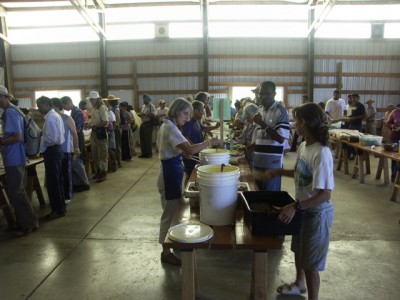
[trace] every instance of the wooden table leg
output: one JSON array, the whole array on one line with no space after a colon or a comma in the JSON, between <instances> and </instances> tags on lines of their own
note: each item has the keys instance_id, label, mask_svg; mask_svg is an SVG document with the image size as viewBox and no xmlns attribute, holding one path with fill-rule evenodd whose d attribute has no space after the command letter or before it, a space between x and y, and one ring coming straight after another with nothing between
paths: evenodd
<instances>
[{"instance_id":1,"label":"wooden table leg","mask_svg":"<svg viewBox=\"0 0 400 300\"><path fill-rule=\"evenodd\" d=\"M347 145L344 145L343 143L342 148L343 161L345 174L348 175L349 173L349 166L347 152Z\"/></svg>"},{"instance_id":2,"label":"wooden table leg","mask_svg":"<svg viewBox=\"0 0 400 300\"><path fill-rule=\"evenodd\" d=\"M377 168L376 177L375 177L378 181L381 177L381 174L383 169L384 161L384 157L379 157L379 160Z\"/></svg>"},{"instance_id":3,"label":"wooden table leg","mask_svg":"<svg viewBox=\"0 0 400 300\"><path fill-rule=\"evenodd\" d=\"M400 188L400 172L398 171L395 178L394 183L390 200L392 201L396 201L397 196Z\"/></svg>"},{"instance_id":4,"label":"wooden table leg","mask_svg":"<svg viewBox=\"0 0 400 300\"><path fill-rule=\"evenodd\" d=\"M254 251L253 254L252 276L251 281L251 289L250 291L251 299L260 300L267 300L267 290L266 288L267 284L266 280L267 258L267 251Z\"/></svg>"},{"instance_id":5,"label":"wooden table leg","mask_svg":"<svg viewBox=\"0 0 400 300\"><path fill-rule=\"evenodd\" d=\"M383 164L384 180L384 184L389 184L389 169L388 158L384 157L386 158L383 158Z\"/></svg>"},{"instance_id":6,"label":"wooden table leg","mask_svg":"<svg viewBox=\"0 0 400 300\"><path fill-rule=\"evenodd\" d=\"M344 153L343 153L342 149L341 149L338 156L339 159L338 162L337 170L340 171L342 166L343 161L343 157Z\"/></svg>"},{"instance_id":7,"label":"wooden table leg","mask_svg":"<svg viewBox=\"0 0 400 300\"><path fill-rule=\"evenodd\" d=\"M182 250L181 254L182 268L182 300L194 300L196 296L197 286L197 277L195 257L195 249L189 250Z\"/></svg>"},{"instance_id":8,"label":"wooden table leg","mask_svg":"<svg viewBox=\"0 0 400 300\"><path fill-rule=\"evenodd\" d=\"M371 174L370 163L370 158L369 153L364 152L364 157L366 165L366 174Z\"/></svg>"},{"instance_id":9,"label":"wooden table leg","mask_svg":"<svg viewBox=\"0 0 400 300\"><path fill-rule=\"evenodd\" d=\"M4 191L4 187L2 183L0 181L0 209L2 209L5 217L10 228L14 227L15 223L15 221L13 213L11 209L11 206L8 201L5 195Z\"/></svg>"},{"instance_id":10,"label":"wooden table leg","mask_svg":"<svg viewBox=\"0 0 400 300\"><path fill-rule=\"evenodd\" d=\"M27 173L27 187L26 187L28 198L31 202L32 201L32 197L33 191L35 191L40 204L40 207L45 207L45 202L44 197L38 177L36 170L36 166L31 166L31 168L27 170L26 175Z\"/></svg>"}]
</instances>

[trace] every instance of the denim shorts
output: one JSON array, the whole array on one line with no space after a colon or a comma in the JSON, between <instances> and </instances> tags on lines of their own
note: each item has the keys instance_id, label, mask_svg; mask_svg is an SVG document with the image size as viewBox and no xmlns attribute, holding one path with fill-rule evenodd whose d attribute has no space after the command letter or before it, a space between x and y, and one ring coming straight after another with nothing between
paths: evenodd
<instances>
[{"instance_id":1,"label":"denim shorts","mask_svg":"<svg viewBox=\"0 0 400 300\"><path fill-rule=\"evenodd\" d=\"M304 270L313 271L323 271L325 268L330 238L331 229L334 216L334 208L331 201L327 201L314 208L304 211L302 226L300 235L293 236L292 239L291 249L292 251L300 254L301 266Z\"/></svg>"}]
</instances>

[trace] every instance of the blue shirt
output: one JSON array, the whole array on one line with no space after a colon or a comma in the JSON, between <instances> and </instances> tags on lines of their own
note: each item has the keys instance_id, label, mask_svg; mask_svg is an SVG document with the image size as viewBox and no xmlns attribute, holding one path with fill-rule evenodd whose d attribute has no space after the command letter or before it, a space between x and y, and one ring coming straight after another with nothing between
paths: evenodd
<instances>
[{"instance_id":1,"label":"blue shirt","mask_svg":"<svg viewBox=\"0 0 400 300\"><path fill-rule=\"evenodd\" d=\"M203 129L204 131L204 126L197 120L193 118L192 119L184 124L182 131L183 135L193 144L204 142L204 134Z\"/></svg>"},{"instance_id":2,"label":"blue shirt","mask_svg":"<svg viewBox=\"0 0 400 300\"><path fill-rule=\"evenodd\" d=\"M25 165L27 160L26 157L24 142L24 118L16 109L8 108L4 111L3 118L5 117L4 130L4 135L3 139L6 139L16 133L19 133L21 136L21 141L11 144L3 145L3 155L4 163L6 167Z\"/></svg>"},{"instance_id":3,"label":"blue shirt","mask_svg":"<svg viewBox=\"0 0 400 300\"><path fill-rule=\"evenodd\" d=\"M75 123L76 129L78 132L82 132L84 128L85 124L84 116L82 110L77 107L74 107L71 111L71 116Z\"/></svg>"}]
</instances>

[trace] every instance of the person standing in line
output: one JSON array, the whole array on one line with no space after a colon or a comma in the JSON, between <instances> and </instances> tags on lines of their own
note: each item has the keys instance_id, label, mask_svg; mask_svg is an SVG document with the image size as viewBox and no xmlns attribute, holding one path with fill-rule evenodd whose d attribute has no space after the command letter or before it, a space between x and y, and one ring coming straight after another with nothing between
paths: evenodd
<instances>
[{"instance_id":1,"label":"person standing in line","mask_svg":"<svg viewBox=\"0 0 400 300\"><path fill-rule=\"evenodd\" d=\"M376 110L373 104L375 101L371 99L370 99L366 101L367 106L366 109L366 129L365 133L367 134L376 135L376 126L375 122Z\"/></svg>"},{"instance_id":2,"label":"person standing in line","mask_svg":"<svg viewBox=\"0 0 400 300\"><path fill-rule=\"evenodd\" d=\"M62 101L58 98L52 98L53 106L55 110L61 117L63 121L64 127L64 142L62 145L64 155L62 163L63 177L63 183L64 195L65 203L68 204L72 200L73 194L72 167L73 160L76 160L76 156L80 156L80 151L79 147L78 136L76 130L75 124L73 118L63 113L63 105Z\"/></svg>"},{"instance_id":3,"label":"person standing in line","mask_svg":"<svg viewBox=\"0 0 400 300\"><path fill-rule=\"evenodd\" d=\"M2 149L2 156L5 168L7 179L7 187L10 200L15 212L18 234L25 235L33 231L37 230L39 226L38 221L31 203L28 198L25 186L25 167L27 160L24 143L24 130L25 122L23 117L18 111L17 107L9 102L13 97L4 86L0 86L0 106L4 111L2 116L3 124L2 122L3 135L0 139L0 145Z\"/></svg>"},{"instance_id":4,"label":"person standing in line","mask_svg":"<svg viewBox=\"0 0 400 300\"><path fill-rule=\"evenodd\" d=\"M110 106L109 109L114 113L115 117L115 123L116 121L114 128L115 141L116 147L114 152L115 154L115 158L117 162L118 166L118 168L122 168L121 157L121 115L120 110L118 106L118 100L120 100L120 98L118 98L113 95L109 95L106 99L102 99L105 101L107 100Z\"/></svg>"},{"instance_id":5,"label":"person standing in line","mask_svg":"<svg viewBox=\"0 0 400 300\"><path fill-rule=\"evenodd\" d=\"M62 145L65 141L64 134L64 126L62 118L54 109L52 100L48 97L42 96L36 100L39 111L44 115L43 133L41 142L40 151L44 156L45 174L47 182L47 187L48 195L52 210L50 214L46 215L46 220L51 220L65 216L66 212L66 205L64 196L63 181L62 162L64 155Z\"/></svg>"},{"instance_id":6,"label":"person standing in line","mask_svg":"<svg viewBox=\"0 0 400 300\"><path fill-rule=\"evenodd\" d=\"M140 127L140 136L141 154L139 158L152 158L152 134L153 128L152 119L156 118L156 110L155 106L151 103L152 99L149 95L143 93L143 100L144 104L143 104L141 112L139 115L142 119L142 124Z\"/></svg>"},{"instance_id":7,"label":"person standing in line","mask_svg":"<svg viewBox=\"0 0 400 300\"><path fill-rule=\"evenodd\" d=\"M131 140L130 138L131 143L132 155L135 156L137 155L136 149L136 145L139 144L140 138L139 134L140 130L140 127L142 123L142 120L138 115L132 106L133 105L128 105L128 110L130 113L132 118L131 131Z\"/></svg>"},{"instance_id":8,"label":"person standing in line","mask_svg":"<svg viewBox=\"0 0 400 300\"><path fill-rule=\"evenodd\" d=\"M158 124L157 126L153 126L153 136L155 136L156 137L158 130L162 123L165 118L166 118L168 110L168 107L166 107L166 103L165 100L161 99L159 102L159 105L156 110L156 116L158 120ZM158 153L158 148L156 145L156 153Z\"/></svg>"},{"instance_id":9,"label":"person standing in line","mask_svg":"<svg viewBox=\"0 0 400 300\"><path fill-rule=\"evenodd\" d=\"M278 176L286 176L294 178L296 192L295 196L296 202L283 207L275 207L279 212L278 219L287 225L291 222L296 212L303 211L303 217L300 234L292 237L291 249L294 253L296 272L295 282L280 285L276 291L282 295L298 295L306 293L308 288L308 299L317 300L319 296L320 280L319 272L325 270L331 232L334 216L334 208L331 198L331 194L334 189L333 156L328 146L329 136L329 123L323 110L316 103L308 103L293 109L296 125L296 129L305 140L299 147L295 166L293 170L279 169L266 171L262 176L265 180Z\"/></svg>"},{"instance_id":10,"label":"person standing in line","mask_svg":"<svg viewBox=\"0 0 400 300\"><path fill-rule=\"evenodd\" d=\"M339 97L340 93L337 89L333 93L333 98L329 99L326 104L325 107L325 112L329 115L332 120L338 120L342 119L347 116L347 110L345 101ZM341 123L338 123L339 129Z\"/></svg>"},{"instance_id":11,"label":"person standing in line","mask_svg":"<svg viewBox=\"0 0 400 300\"><path fill-rule=\"evenodd\" d=\"M389 134L390 142L395 143L400 143L400 108L396 108L390 113L389 118L386 125L390 131L390 136ZM391 180L393 182L395 181L397 173L399 169L399 163L398 163L394 160L392 160L391 169L392 169Z\"/></svg>"},{"instance_id":12,"label":"person standing in line","mask_svg":"<svg viewBox=\"0 0 400 300\"><path fill-rule=\"evenodd\" d=\"M393 104L389 103L387 106L387 110L386 110L382 119L382 130L383 142L387 142L390 141L390 136L391 130L387 127L387 123L390 116L395 107Z\"/></svg>"},{"instance_id":13,"label":"person standing in line","mask_svg":"<svg viewBox=\"0 0 400 300\"><path fill-rule=\"evenodd\" d=\"M77 134L80 153L79 155L76 155L75 159L72 160L72 176L73 192L80 192L85 191L90 189L90 185L85 169L84 165L84 161L86 153L86 150L83 131L85 126L85 121L83 113L81 109L74 105L72 100L69 96L65 96L61 98L65 110L71 111L71 117L74 121Z\"/></svg>"},{"instance_id":14,"label":"person standing in line","mask_svg":"<svg viewBox=\"0 0 400 300\"><path fill-rule=\"evenodd\" d=\"M258 125L253 122L254 115L258 112L259 108L255 103L247 103L243 110L246 116L246 118L242 133L240 138L238 138L238 142L246 146L245 155L249 165L250 169L253 170L254 152L251 146L254 134L254 132L257 126ZM249 147L250 149L246 148Z\"/></svg>"},{"instance_id":15,"label":"person standing in line","mask_svg":"<svg viewBox=\"0 0 400 300\"><path fill-rule=\"evenodd\" d=\"M182 133L187 140L192 144L196 144L201 143L205 141L205 135L215 129L219 128L220 124L218 123L214 126L204 126L201 122L205 113L204 104L198 100L194 100L191 104L193 109L193 115L191 119L185 123L182 129ZM186 177L185 180L185 185L186 185L197 162L191 159L187 158L183 158L183 162L184 164ZM199 153L195 153L194 156L199 157Z\"/></svg>"},{"instance_id":16,"label":"person standing in line","mask_svg":"<svg viewBox=\"0 0 400 300\"><path fill-rule=\"evenodd\" d=\"M351 116L346 119L345 121L349 123L348 129L353 130L357 130L361 132L362 125L362 121L365 117L366 115L365 108L363 104L359 102L360 98L361 97L357 94L353 94L352 97ZM356 152L355 148L349 146L347 149L347 152L349 160L353 160L355 158Z\"/></svg>"},{"instance_id":17,"label":"person standing in line","mask_svg":"<svg viewBox=\"0 0 400 300\"><path fill-rule=\"evenodd\" d=\"M265 81L260 84L255 91L256 97L260 99L261 105L258 112L253 116L253 122L258 125L254 132L252 144L254 145L254 152L253 171L260 172L270 169L282 168L284 152L289 150L289 146L288 141L290 133L290 129L288 113L286 109L281 102L275 100L276 91L276 87L274 83L270 81ZM260 190L271 191L280 191L281 187L281 178L278 176L268 181L258 180L256 181Z\"/></svg>"},{"instance_id":18,"label":"person standing in line","mask_svg":"<svg viewBox=\"0 0 400 300\"><path fill-rule=\"evenodd\" d=\"M133 122L131 113L128 110L128 103L123 101L120 105L121 114L124 114L124 123L121 124L122 129L121 142L121 150L122 160L128 162L132 160L132 156L131 141L130 142L131 134L131 126L132 122Z\"/></svg>"},{"instance_id":19,"label":"person standing in line","mask_svg":"<svg viewBox=\"0 0 400 300\"><path fill-rule=\"evenodd\" d=\"M89 121L89 115L87 109L87 102L84 100L83 100L79 102L79 108L82 112L84 117L85 126L88 126L90 122Z\"/></svg>"},{"instance_id":20,"label":"person standing in line","mask_svg":"<svg viewBox=\"0 0 400 300\"><path fill-rule=\"evenodd\" d=\"M89 99L93 107L91 114L90 122L92 130L91 137L91 149L93 157L93 161L96 168L96 173L93 177L93 179L97 179L97 182L102 182L106 179L108 168L108 143L107 132L106 128L109 122L108 111L102 100L102 99L97 91L91 91L89 94Z\"/></svg>"},{"instance_id":21,"label":"person standing in line","mask_svg":"<svg viewBox=\"0 0 400 300\"><path fill-rule=\"evenodd\" d=\"M114 113L111 109L110 101L106 100L105 99L105 103L108 110L108 114L109 122L107 126L108 142L108 173L115 172L116 172L118 164L117 165L116 154L116 146L117 148L115 136L116 121L116 117Z\"/></svg>"},{"instance_id":22,"label":"person standing in line","mask_svg":"<svg viewBox=\"0 0 400 300\"><path fill-rule=\"evenodd\" d=\"M197 153L211 145L219 145L221 141L215 138L198 144L190 144L186 138L182 134L179 128L183 126L189 120L192 109L192 105L186 100L182 98L177 98L172 104L169 110L166 118L161 126L157 136L157 144L159 147L160 171L157 182L157 186L161 197L161 203L163 210L160 222L159 243L163 245L163 249L161 253L161 262L171 264L177 266L181 266L181 260L169 251L171 250L164 246L164 242L169 228L170 228L173 217L178 207L179 202L183 200L182 191L182 183L184 171L182 160L182 152L187 155Z\"/></svg>"}]
</instances>

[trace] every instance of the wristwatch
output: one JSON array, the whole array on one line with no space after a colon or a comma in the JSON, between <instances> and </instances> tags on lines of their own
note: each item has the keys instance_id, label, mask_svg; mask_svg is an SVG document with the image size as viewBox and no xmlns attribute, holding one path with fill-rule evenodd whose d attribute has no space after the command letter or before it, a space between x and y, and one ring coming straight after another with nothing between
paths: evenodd
<instances>
[{"instance_id":1,"label":"wristwatch","mask_svg":"<svg viewBox=\"0 0 400 300\"><path fill-rule=\"evenodd\" d=\"M300 201L296 201L295 206L295 210L297 211L301 211L302 210L301 203Z\"/></svg>"}]
</instances>

